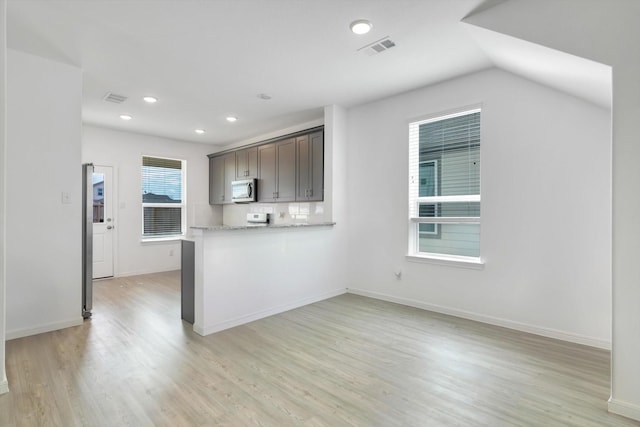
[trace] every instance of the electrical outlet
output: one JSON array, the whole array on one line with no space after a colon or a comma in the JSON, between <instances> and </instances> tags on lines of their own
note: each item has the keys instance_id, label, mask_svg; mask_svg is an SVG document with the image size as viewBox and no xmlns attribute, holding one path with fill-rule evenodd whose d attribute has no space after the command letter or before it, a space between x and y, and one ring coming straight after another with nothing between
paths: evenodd
<instances>
[{"instance_id":1,"label":"electrical outlet","mask_svg":"<svg viewBox=\"0 0 640 427\"><path fill-rule=\"evenodd\" d=\"M170 249L169 252L169 256L174 256L174 249Z\"/></svg>"}]
</instances>

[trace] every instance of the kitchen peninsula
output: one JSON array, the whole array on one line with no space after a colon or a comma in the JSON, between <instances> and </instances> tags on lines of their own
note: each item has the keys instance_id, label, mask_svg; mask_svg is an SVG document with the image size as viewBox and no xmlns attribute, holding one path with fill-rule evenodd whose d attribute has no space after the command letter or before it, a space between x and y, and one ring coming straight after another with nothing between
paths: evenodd
<instances>
[{"instance_id":1,"label":"kitchen peninsula","mask_svg":"<svg viewBox=\"0 0 640 427\"><path fill-rule=\"evenodd\" d=\"M337 285L343 281L335 276L336 249L338 245L335 222L312 224L287 224L263 226L223 226L191 227L191 234L194 247L193 273L194 283L194 331L201 335L206 335L335 296L346 292L345 288Z\"/></svg>"}]
</instances>

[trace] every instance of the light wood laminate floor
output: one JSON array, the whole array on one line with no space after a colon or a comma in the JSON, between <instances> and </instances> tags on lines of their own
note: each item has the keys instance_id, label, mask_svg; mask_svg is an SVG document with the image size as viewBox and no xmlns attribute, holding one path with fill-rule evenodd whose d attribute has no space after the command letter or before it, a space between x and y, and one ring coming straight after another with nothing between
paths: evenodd
<instances>
[{"instance_id":1,"label":"light wood laminate floor","mask_svg":"<svg viewBox=\"0 0 640 427\"><path fill-rule=\"evenodd\" d=\"M609 389L609 356L607 352L348 294L205 337L193 333L190 325L180 321L179 271L95 282L94 318L74 328L8 341L6 347L10 393L0 396L0 426L260 426L631 426L640 424L605 412Z\"/></svg>"}]
</instances>

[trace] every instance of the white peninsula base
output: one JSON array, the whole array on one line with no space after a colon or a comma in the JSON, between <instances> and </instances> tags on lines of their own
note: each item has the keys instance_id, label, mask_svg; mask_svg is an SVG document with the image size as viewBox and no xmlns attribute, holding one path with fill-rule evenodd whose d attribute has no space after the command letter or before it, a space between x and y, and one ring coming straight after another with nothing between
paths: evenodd
<instances>
[{"instance_id":1,"label":"white peninsula base","mask_svg":"<svg viewBox=\"0 0 640 427\"><path fill-rule=\"evenodd\" d=\"M346 289L343 277L337 277L340 270L335 268L336 263L343 262L342 249L333 223L299 226L233 227L191 227L195 245L194 274L194 331L201 335L206 335L305 305L345 293Z\"/></svg>"}]
</instances>

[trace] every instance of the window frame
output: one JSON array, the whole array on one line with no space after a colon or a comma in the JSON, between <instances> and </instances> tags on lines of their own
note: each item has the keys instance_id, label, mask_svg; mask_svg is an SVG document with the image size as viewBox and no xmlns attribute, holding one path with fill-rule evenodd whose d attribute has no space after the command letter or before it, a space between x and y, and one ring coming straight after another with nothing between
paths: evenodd
<instances>
[{"instance_id":1,"label":"window frame","mask_svg":"<svg viewBox=\"0 0 640 427\"><path fill-rule=\"evenodd\" d=\"M481 224L481 214L477 217L420 217L420 204L428 203L436 205L436 214L440 203L471 202L481 202L481 194L471 195L441 196L438 189L439 182L436 180L436 196L419 197L419 172L420 164L433 161L437 162L438 159L419 161L419 142L412 140L412 127L480 112L482 108L481 103L461 108L412 119L407 122L409 159L409 186L408 245L407 261L422 262L459 267L478 269L484 268L484 261L482 257L481 246L479 256L450 255L442 253L420 252L419 248L421 233L419 223L435 224L441 230L440 224ZM440 173L436 170L436 176L440 179ZM435 235L427 235L427 237L435 238Z\"/></svg>"},{"instance_id":2,"label":"window frame","mask_svg":"<svg viewBox=\"0 0 640 427\"><path fill-rule=\"evenodd\" d=\"M187 222L186 202L187 196L186 192L187 186L187 160L155 155L147 155L143 154L141 157L140 182L141 200L143 196L142 168L144 164L144 158L150 158L177 161L181 162L181 199L180 203L165 203L141 202L141 242L152 242L178 240L186 236ZM180 227L180 233L167 234L161 235L144 235L145 208L149 207L154 208L172 208L181 210L180 215L181 222Z\"/></svg>"}]
</instances>

